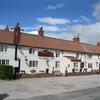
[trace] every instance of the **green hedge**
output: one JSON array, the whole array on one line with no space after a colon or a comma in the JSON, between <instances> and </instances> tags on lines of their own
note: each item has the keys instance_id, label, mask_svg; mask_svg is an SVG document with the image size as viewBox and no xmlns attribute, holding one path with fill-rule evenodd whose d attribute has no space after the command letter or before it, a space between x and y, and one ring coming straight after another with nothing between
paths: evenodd
<instances>
[{"instance_id":1,"label":"green hedge","mask_svg":"<svg viewBox=\"0 0 100 100\"><path fill-rule=\"evenodd\" d=\"M0 79L12 79L13 77L13 66L7 65L0 65Z\"/></svg>"}]
</instances>

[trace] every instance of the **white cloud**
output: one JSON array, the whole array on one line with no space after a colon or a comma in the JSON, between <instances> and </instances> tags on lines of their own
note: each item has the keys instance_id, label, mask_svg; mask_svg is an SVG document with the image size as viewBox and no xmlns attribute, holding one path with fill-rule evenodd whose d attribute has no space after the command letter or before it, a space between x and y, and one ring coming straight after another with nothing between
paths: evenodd
<instances>
[{"instance_id":1,"label":"white cloud","mask_svg":"<svg viewBox=\"0 0 100 100\"><path fill-rule=\"evenodd\" d=\"M100 41L100 22L98 22L93 24L87 25L75 25L70 28L70 30L72 33L76 33L76 34L80 33L82 41L91 43L95 43L96 41Z\"/></svg>"},{"instance_id":2,"label":"white cloud","mask_svg":"<svg viewBox=\"0 0 100 100\"><path fill-rule=\"evenodd\" d=\"M68 40L72 40L72 38L80 33L81 42L93 43L97 43L95 42L100 41L100 22L97 22L93 24L84 25L80 24L76 25L71 25L63 27L64 26L55 25L51 26L53 25L47 25L43 24L45 25L42 25L38 26L40 25L33 27L28 27L33 29L31 31L27 31L27 33L32 34L33 34L37 35L38 33L39 28L42 26L44 30L45 34L45 36L56 37L56 38L60 38Z\"/></svg>"},{"instance_id":3,"label":"white cloud","mask_svg":"<svg viewBox=\"0 0 100 100\"><path fill-rule=\"evenodd\" d=\"M81 32L83 32L84 35L84 32L90 33L93 34L94 32L94 34L98 33L96 34L100 33L100 22L98 22L93 24L87 25L76 25L72 26L72 31Z\"/></svg>"},{"instance_id":4,"label":"white cloud","mask_svg":"<svg viewBox=\"0 0 100 100\"><path fill-rule=\"evenodd\" d=\"M100 41L100 22L96 23L88 25L74 25L69 27L65 27L68 29L66 31L58 33L54 32L55 33L50 32L52 33L47 33L48 36L56 37L57 38L61 38L67 40L72 40L73 37L78 35L80 33L81 42L89 43L92 44L96 44L97 41ZM60 30L62 30L61 27Z\"/></svg>"},{"instance_id":5,"label":"white cloud","mask_svg":"<svg viewBox=\"0 0 100 100\"><path fill-rule=\"evenodd\" d=\"M55 5L47 5L49 6L45 9L53 10L62 8L66 5L63 3L59 3Z\"/></svg>"},{"instance_id":6,"label":"white cloud","mask_svg":"<svg viewBox=\"0 0 100 100\"><path fill-rule=\"evenodd\" d=\"M46 36L55 38L67 40L72 40L73 36L73 34L72 33L64 32L57 33L53 32L49 32L45 34Z\"/></svg>"},{"instance_id":7,"label":"white cloud","mask_svg":"<svg viewBox=\"0 0 100 100\"><path fill-rule=\"evenodd\" d=\"M98 20L100 20L100 2L97 2L94 6L93 16Z\"/></svg>"},{"instance_id":8,"label":"white cloud","mask_svg":"<svg viewBox=\"0 0 100 100\"><path fill-rule=\"evenodd\" d=\"M87 22L88 22L88 23L92 21L87 17L85 16L79 16L79 18L78 19L74 19L73 22L74 23Z\"/></svg>"},{"instance_id":9,"label":"white cloud","mask_svg":"<svg viewBox=\"0 0 100 100\"><path fill-rule=\"evenodd\" d=\"M43 27L45 31L54 31L52 32L60 31L58 27L57 26L53 26L43 25L41 26Z\"/></svg>"},{"instance_id":10,"label":"white cloud","mask_svg":"<svg viewBox=\"0 0 100 100\"><path fill-rule=\"evenodd\" d=\"M70 23L70 20L65 18L55 18L49 17L46 17L42 18L37 18L36 20L40 22L45 23L52 25L63 24Z\"/></svg>"},{"instance_id":11,"label":"white cloud","mask_svg":"<svg viewBox=\"0 0 100 100\"><path fill-rule=\"evenodd\" d=\"M6 27L6 25L0 25L0 29L5 29Z\"/></svg>"},{"instance_id":12,"label":"white cloud","mask_svg":"<svg viewBox=\"0 0 100 100\"><path fill-rule=\"evenodd\" d=\"M37 25L39 26L29 27L23 27L24 31L24 33L34 34L35 33L36 35L40 27L43 27L43 30L48 33L48 32L52 32L50 33L55 32L62 32L66 30L66 28L61 28L61 30L59 26L55 26L45 25Z\"/></svg>"},{"instance_id":13,"label":"white cloud","mask_svg":"<svg viewBox=\"0 0 100 100\"><path fill-rule=\"evenodd\" d=\"M34 29L38 31L40 27L44 27L43 28L44 31L48 31L53 32L60 31L59 27L57 26L44 25L38 25L40 26L36 26L32 29Z\"/></svg>"},{"instance_id":14,"label":"white cloud","mask_svg":"<svg viewBox=\"0 0 100 100\"><path fill-rule=\"evenodd\" d=\"M80 19L75 19L74 18L73 23L77 23L80 22Z\"/></svg>"},{"instance_id":15,"label":"white cloud","mask_svg":"<svg viewBox=\"0 0 100 100\"><path fill-rule=\"evenodd\" d=\"M88 17L84 16L80 16L81 19L87 22L90 22L90 19Z\"/></svg>"},{"instance_id":16,"label":"white cloud","mask_svg":"<svg viewBox=\"0 0 100 100\"><path fill-rule=\"evenodd\" d=\"M22 29L27 30L31 30L36 29L34 27L30 26L28 27L22 27Z\"/></svg>"},{"instance_id":17,"label":"white cloud","mask_svg":"<svg viewBox=\"0 0 100 100\"><path fill-rule=\"evenodd\" d=\"M25 31L23 32L25 33L31 34L38 35L38 31L36 31L32 30L34 31L27 31L29 32Z\"/></svg>"}]
</instances>

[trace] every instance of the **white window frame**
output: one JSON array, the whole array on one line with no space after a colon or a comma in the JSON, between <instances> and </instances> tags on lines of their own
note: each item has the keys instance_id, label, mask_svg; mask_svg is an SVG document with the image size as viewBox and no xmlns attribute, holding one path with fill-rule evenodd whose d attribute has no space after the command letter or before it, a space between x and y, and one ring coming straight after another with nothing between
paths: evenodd
<instances>
[{"instance_id":1,"label":"white window frame","mask_svg":"<svg viewBox=\"0 0 100 100\"><path fill-rule=\"evenodd\" d=\"M0 45L0 52L7 52L7 45L1 44Z\"/></svg>"},{"instance_id":2,"label":"white window frame","mask_svg":"<svg viewBox=\"0 0 100 100\"><path fill-rule=\"evenodd\" d=\"M89 54L87 55L90 60L92 58L92 54Z\"/></svg>"},{"instance_id":3,"label":"white window frame","mask_svg":"<svg viewBox=\"0 0 100 100\"><path fill-rule=\"evenodd\" d=\"M60 61L55 61L55 68L59 68L60 66Z\"/></svg>"},{"instance_id":4,"label":"white window frame","mask_svg":"<svg viewBox=\"0 0 100 100\"><path fill-rule=\"evenodd\" d=\"M0 59L0 64L7 65L9 65L9 60L7 59Z\"/></svg>"},{"instance_id":5,"label":"white window frame","mask_svg":"<svg viewBox=\"0 0 100 100\"><path fill-rule=\"evenodd\" d=\"M38 61L34 60L30 60L29 63L29 67L38 67Z\"/></svg>"},{"instance_id":6,"label":"white window frame","mask_svg":"<svg viewBox=\"0 0 100 100\"><path fill-rule=\"evenodd\" d=\"M55 54L56 57L60 57L60 51L56 51Z\"/></svg>"},{"instance_id":7,"label":"white window frame","mask_svg":"<svg viewBox=\"0 0 100 100\"><path fill-rule=\"evenodd\" d=\"M80 55L80 53L78 52L76 52L76 58L78 59Z\"/></svg>"},{"instance_id":8,"label":"white window frame","mask_svg":"<svg viewBox=\"0 0 100 100\"><path fill-rule=\"evenodd\" d=\"M34 54L35 53L35 49L31 47L29 49L29 54Z\"/></svg>"},{"instance_id":9,"label":"white window frame","mask_svg":"<svg viewBox=\"0 0 100 100\"><path fill-rule=\"evenodd\" d=\"M74 68L78 68L78 62L74 62L73 64Z\"/></svg>"},{"instance_id":10,"label":"white window frame","mask_svg":"<svg viewBox=\"0 0 100 100\"><path fill-rule=\"evenodd\" d=\"M88 68L92 68L93 66L93 64L92 63L88 63Z\"/></svg>"}]
</instances>

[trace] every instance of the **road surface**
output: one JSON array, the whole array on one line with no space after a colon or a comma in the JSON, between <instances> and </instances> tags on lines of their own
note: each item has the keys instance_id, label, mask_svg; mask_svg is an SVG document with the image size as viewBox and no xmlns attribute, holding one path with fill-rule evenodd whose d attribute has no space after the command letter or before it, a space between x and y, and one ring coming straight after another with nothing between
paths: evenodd
<instances>
[{"instance_id":1,"label":"road surface","mask_svg":"<svg viewBox=\"0 0 100 100\"><path fill-rule=\"evenodd\" d=\"M57 95L52 95L42 96L30 98L27 99L30 100L100 100L100 87L95 87L97 88L92 88L88 89L75 91L62 93Z\"/></svg>"},{"instance_id":2,"label":"road surface","mask_svg":"<svg viewBox=\"0 0 100 100\"><path fill-rule=\"evenodd\" d=\"M64 77L60 77L42 78L32 78L28 79L10 80L11 81L0 80L0 100L33 100L76 100L100 100L100 75L88 75L86 76L76 76Z\"/></svg>"}]
</instances>

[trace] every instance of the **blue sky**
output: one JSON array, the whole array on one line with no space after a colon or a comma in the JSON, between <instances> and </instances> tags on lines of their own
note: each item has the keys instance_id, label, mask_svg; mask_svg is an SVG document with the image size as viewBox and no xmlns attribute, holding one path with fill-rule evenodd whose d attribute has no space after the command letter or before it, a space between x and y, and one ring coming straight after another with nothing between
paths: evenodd
<instances>
[{"instance_id":1,"label":"blue sky","mask_svg":"<svg viewBox=\"0 0 100 100\"><path fill-rule=\"evenodd\" d=\"M95 43L100 40L100 0L0 0L0 28L4 28L6 26L4 25L9 25L9 27L13 27L17 22L20 22L21 26L24 30L25 32L33 34L37 34L37 31L40 26L42 26L44 27L45 35L59 38L68 39L70 40L75 36L79 34L80 34L81 40L82 42Z\"/></svg>"}]
</instances>

